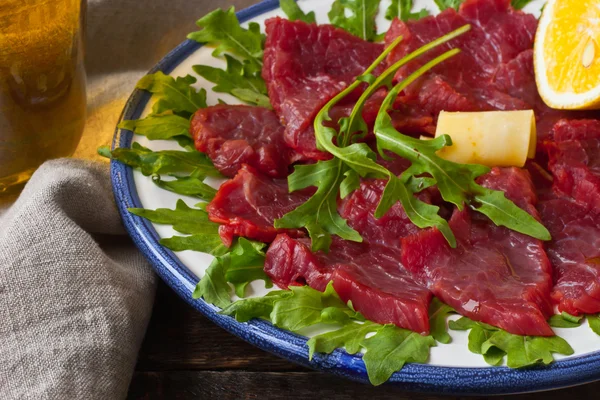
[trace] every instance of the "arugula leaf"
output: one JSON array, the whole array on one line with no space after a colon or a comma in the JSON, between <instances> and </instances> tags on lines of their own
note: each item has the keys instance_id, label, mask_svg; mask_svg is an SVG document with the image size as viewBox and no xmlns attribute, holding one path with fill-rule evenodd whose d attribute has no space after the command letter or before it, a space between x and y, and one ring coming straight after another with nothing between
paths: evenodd
<instances>
[{"instance_id":1,"label":"arugula leaf","mask_svg":"<svg viewBox=\"0 0 600 400\"><path fill-rule=\"evenodd\" d=\"M476 326L484 327L484 329L494 331L500 329L491 325L481 322L477 322L470 319L466 317L462 317L455 321L449 321L449 328L453 330L467 330L471 329Z\"/></svg>"},{"instance_id":2,"label":"arugula leaf","mask_svg":"<svg viewBox=\"0 0 600 400\"><path fill-rule=\"evenodd\" d=\"M353 192L360 187L360 176L353 170L349 170L344 173L345 178L340 185L340 198L344 199Z\"/></svg>"},{"instance_id":3,"label":"arugula leaf","mask_svg":"<svg viewBox=\"0 0 600 400\"><path fill-rule=\"evenodd\" d=\"M223 54L227 63L226 69L222 69L200 65L193 66L194 71L209 81L216 84L212 91L223 93L228 93L245 102L256 105L271 108L267 93L266 85L261 76L263 51L265 37L260 31L260 26L256 23L250 23L248 29L242 28L235 14L235 9L232 7L225 11L219 9L214 11L197 21L197 25L203 29L190 34L187 38L216 47L213 55L217 57Z\"/></svg>"},{"instance_id":4,"label":"arugula leaf","mask_svg":"<svg viewBox=\"0 0 600 400\"><path fill-rule=\"evenodd\" d=\"M549 320L549 325L553 327L566 328L573 328L577 327L581 325L583 316L574 316L569 314L565 312L560 313L562 314L553 315Z\"/></svg>"},{"instance_id":5,"label":"arugula leaf","mask_svg":"<svg viewBox=\"0 0 600 400\"><path fill-rule=\"evenodd\" d=\"M155 210L151 210L140 208L129 208L128 211L135 215L145 218L157 224L163 224L172 225L174 230L186 234L213 234L217 236L219 225L209 220L207 212L204 210L190 207L181 199L177 201L175 209L160 208Z\"/></svg>"},{"instance_id":6,"label":"arugula leaf","mask_svg":"<svg viewBox=\"0 0 600 400\"><path fill-rule=\"evenodd\" d=\"M431 43L412 53L395 64L374 80L361 96L350 117L341 122L341 130L339 134L325 123L330 121L329 112L330 108L352 91L360 84L363 79L359 79L331 100L317 115L315 119L315 135L317 142L317 147L334 155L334 161L338 160L344 164L341 168L352 168L359 176L374 178L387 178L388 182L385 189L375 214L377 218L383 216L397 201L401 202L407 214L413 223L422 228L435 226L445 235L452 246L456 246L455 238L445 219L438 215L439 207L428 204L415 197L408 189L404 181L396 177L393 173L377 163L375 154L365 143L356 143L348 145L355 130L361 130L366 131L366 124L362 118L356 120L353 116L361 113L362 108L367 98L379 88L390 83L395 72L404 64L426 51L468 30L468 26L451 33ZM417 71L407 79L406 84L411 82L438 63L455 54L458 50L453 50L433 60ZM380 55L384 58L400 40L399 38ZM362 75L368 76L378 63L379 59ZM337 141L342 147L333 144L337 134Z\"/></svg>"},{"instance_id":7,"label":"arugula leaf","mask_svg":"<svg viewBox=\"0 0 600 400\"><path fill-rule=\"evenodd\" d=\"M518 10L522 9L523 8L533 1L534 0L511 0L511 3L512 7Z\"/></svg>"},{"instance_id":8,"label":"arugula leaf","mask_svg":"<svg viewBox=\"0 0 600 400\"><path fill-rule=\"evenodd\" d=\"M272 288L272 283L265 273L264 268L265 254L263 250L267 245L263 243L249 240L239 237L237 242L233 247L230 253L225 277L228 282L234 285L235 290L237 297L244 297L247 284L255 280L265 280L265 288Z\"/></svg>"},{"instance_id":9,"label":"arugula leaf","mask_svg":"<svg viewBox=\"0 0 600 400\"><path fill-rule=\"evenodd\" d=\"M374 385L379 385L388 380L393 373L401 369L406 362L412 362L423 363L427 361L430 352L430 348L436 346L436 342L432 336L423 336L415 332L399 328L393 325L385 325L377 331L375 335L363 341L362 344L366 350L363 360L367 369L370 382Z\"/></svg>"},{"instance_id":10,"label":"arugula leaf","mask_svg":"<svg viewBox=\"0 0 600 400\"><path fill-rule=\"evenodd\" d=\"M219 93L229 93L241 100L249 103L264 107L271 108L270 102L267 96L267 90L266 85L260 74L251 72L251 68L248 68L248 60L245 61L246 65L229 55L225 54L227 65L225 70L213 67L201 65L195 65L192 67L195 72L207 80L216 84L212 90Z\"/></svg>"},{"instance_id":11,"label":"arugula leaf","mask_svg":"<svg viewBox=\"0 0 600 400\"><path fill-rule=\"evenodd\" d=\"M501 365L506 354L505 352L495 347L489 348L486 354L482 353L482 346L499 329L490 325L473 321L464 317L456 321L450 321L449 327L454 330L470 330L468 338L468 349L475 354L481 354L486 362L490 365L496 366Z\"/></svg>"},{"instance_id":12,"label":"arugula leaf","mask_svg":"<svg viewBox=\"0 0 600 400\"><path fill-rule=\"evenodd\" d=\"M470 351L476 354L481 354L486 362L490 365L496 366L501 365L506 355L504 351L496 347L491 347L484 352L483 347L486 342L491 339L494 334L499 330L495 329L486 329L479 325L475 325L469 333L468 340L468 347Z\"/></svg>"},{"instance_id":13,"label":"arugula leaf","mask_svg":"<svg viewBox=\"0 0 600 400\"><path fill-rule=\"evenodd\" d=\"M331 242L331 235L335 234L347 240L362 241L360 235L348 226L346 222L337 212L337 204L338 192L344 197L357 187L358 176L373 178L387 178L388 182L375 215L379 218L398 201L401 202L409 217L416 225L423 228L433 226L438 227L455 247L455 240L446 220L438 215L439 207L422 202L409 191L405 182L383 167L375 162L376 155L365 143L356 143L349 145L355 131L360 130L366 131L366 123L359 116L367 98L382 86L391 84L394 74L400 67L421 54L467 31L470 26L466 26L430 43L396 63L377 78L370 75L400 41L400 37L390 45L357 80L327 103L318 113L314 123L317 147L335 156L332 160L305 166L296 166L295 171L288 179L290 192L310 186L317 186L317 192L305 203L275 222L275 228L307 228L311 238L313 251L320 250L327 251ZM342 99L357 88L363 82L372 82L360 98L350 117L341 121L341 130L339 134L326 123L330 121L329 110ZM443 55L419 70L414 78L436 63L444 60ZM334 138L339 146L334 144Z\"/></svg>"},{"instance_id":14,"label":"arugula leaf","mask_svg":"<svg viewBox=\"0 0 600 400\"><path fill-rule=\"evenodd\" d=\"M352 111L350 117L342 119L340 123L342 127L341 131L345 136L345 142L349 143L350 139L354 139L356 133L363 133L357 137L364 136L367 132L367 125L362 116L362 112L366 103L367 99L377 92L380 88L384 87L391 88L395 74L401 67L425 53L461 35L470 30L470 25L466 25L424 45L396 62L377 77L371 76L371 72L374 70L373 65L360 77L358 77L356 82L352 85L353 91L363 80L370 85L364 90ZM427 69L455 54L447 51L447 53L432 61L413 74L412 81L417 76L424 73ZM403 37L398 37L384 50L383 54L386 55L402 41Z\"/></svg>"},{"instance_id":15,"label":"arugula leaf","mask_svg":"<svg viewBox=\"0 0 600 400\"><path fill-rule=\"evenodd\" d=\"M314 11L308 13L304 13L295 0L280 0L279 4L281 8L287 16L290 21L294 21L299 20L309 23L316 23L316 19Z\"/></svg>"},{"instance_id":16,"label":"arugula leaf","mask_svg":"<svg viewBox=\"0 0 600 400\"><path fill-rule=\"evenodd\" d=\"M220 313L234 317L242 323L254 318L269 319L276 326L296 332L304 328L318 324L333 324L342 325L338 329L315 336L307 342L309 349L309 359L313 358L315 352L322 353L331 353L337 348L344 347L349 354L355 354L362 348L367 349L363 358L370 381L375 385L383 383L396 371L400 370L406 362L425 362L429 355L429 349L436 343L432 336L426 336L390 325L382 325L369 321L364 321L363 317L340 299L330 282L323 293L306 286L272 292L263 297L239 300L223 309ZM376 333L367 339L367 334Z\"/></svg>"},{"instance_id":17,"label":"arugula leaf","mask_svg":"<svg viewBox=\"0 0 600 400\"><path fill-rule=\"evenodd\" d=\"M458 10L459 6L465 1L463 0L434 0L434 1L440 10L441 11L443 11L448 8L452 8L456 10Z\"/></svg>"},{"instance_id":18,"label":"arugula leaf","mask_svg":"<svg viewBox=\"0 0 600 400\"><path fill-rule=\"evenodd\" d=\"M487 216L496 224L541 240L550 240L551 236L547 229L531 215L506 198L503 192L485 188L475 183L475 179L489 171L487 167L479 165L458 164L441 158L435 153L443 147L452 143L450 138L445 135L432 140L423 141L400 134L392 125L392 121L388 114L380 113L374 129L380 151L389 150L412 162L411 173L416 175L425 174L431 175L434 179L444 200L454 204L461 210L466 203L471 209Z\"/></svg>"},{"instance_id":19,"label":"arugula leaf","mask_svg":"<svg viewBox=\"0 0 600 400\"><path fill-rule=\"evenodd\" d=\"M597 334L598 335L600 335L600 314L595 314L597 315L588 315L587 318L589 325L593 332Z\"/></svg>"},{"instance_id":20,"label":"arugula leaf","mask_svg":"<svg viewBox=\"0 0 600 400\"><path fill-rule=\"evenodd\" d=\"M170 139L176 136L185 136L190 137L189 129L190 125L189 119L176 115L171 112L161 114L151 114L142 119L134 120L124 120L119 123L118 127L122 129L127 129L137 134L145 136L151 140L165 140Z\"/></svg>"},{"instance_id":21,"label":"arugula leaf","mask_svg":"<svg viewBox=\"0 0 600 400\"><path fill-rule=\"evenodd\" d=\"M470 319L465 317L462 317L455 321L452 321L454 320L449 321L448 325L451 330L458 330L463 331L471 329L476 326L478 325L478 323Z\"/></svg>"},{"instance_id":22,"label":"arugula leaf","mask_svg":"<svg viewBox=\"0 0 600 400\"><path fill-rule=\"evenodd\" d=\"M272 109L269 98L267 96L256 93L254 90L250 89L238 88L234 88L236 89L232 89L231 94L235 97L247 103L254 104L258 106L267 108Z\"/></svg>"},{"instance_id":23,"label":"arugula leaf","mask_svg":"<svg viewBox=\"0 0 600 400\"><path fill-rule=\"evenodd\" d=\"M189 131L190 126L189 117L199 109L206 107L206 92L203 88L197 91L191 86L197 79L191 76L174 78L159 71L154 74L147 75L138 82L137 88L151 92L156 100L153 106L153 112L149 115L142 119L121 121L117 127L126 129L138 134L146 136L149 140L161 140L174 139L185 149L195 151Z\"/></svg>"},{"instance_id":24,"label":"arugula leaf","mask_svg":"<svg viewBox=\"0 0 600 400\"><path fill-rule=\"evenodd\" d=\"M103 156L113 159L130 166L134 168L139 168L144 176L163 173L172 173L176 174L185 173L190 173L196 171L204 176L221 177L221 175L216 169L206 154L195 151L177 151L173 150L153 151L134 141L130 149L126 148L116 148L111 152L108 146L103 146L98 149L98 153Z\"/></svg>"},{"instance_id":25,"label":"arugula leaf","mask_svg":"<svg viewBox=\"0 0 600 400\"><path fill-rule=\"evenodd\" d=\"M474 210L487 216L496 224L542 240L551 240L550 234L546 228L531 215L506 198L503 192L485 188L474 182L476 178L488 172L489 168L481 165L469 164L459 164L440 158L436 153L442 148L452 143L449 136L444 135L431 140L419 140L402 134L395 129L388 113L399 93L430 68L457 53L457 49L447 52L426 64L390 90L382 105L377 117L374 128L378 149L382 157L387 150L411 161L411 166L408 171L403 174L405 179L409 176L427 175L434 179L444 200L454 204L461 210L465 203ZM455 239L446 224L441 226L446 230L442 232L453 247ZM414 223L419 226L412 218L409 214ZM381 78L385 79L385 74Z\"/></svg>"},{"instance_id":26,"label":"arugula leaf","mask_svg":"<svg viewBox=\"0 0 600 400\"><path fill-rule=\"evenodd\" d=\"M535 365L540 363L549 364L554 360L551 353L558 353L570 356L574 352L570 345L563 339L557 336L550 337L528 336L515 335L483 323L473 321L463 316L459 321L451 321L449 329L462 330L472 329L469 335L469 350L474 353L483 355L486 362L491 365L500 365L504 357L507 356L507 365L511 368L518 368Z\"/></svg>"},{"instance_id":27,"label":"arugula leaf","mask_svg":"<svg viewBox=\"0 0 600 400\"><path fill-rule=\"evenodd\" d=\"M435 339L431 336L423 336L415 332L399 328L393 325L387 325L383 326L369 321L363 323L351 322L336 330L315 336L308 341L310 360L316 352L329 354L337 348L344 348L350 354L355 354L362 348L367 349L363 358L370 381L373 385L379 385L387 381L394 372L401 370L406 362L426 362L429 356L430 348L436 345ZM367 334L376 334L366 339Z\"/></svg>"},{"instance_id":28,"label":"arugula leaf","mask_svg":"<svg viewBox=\"0 0 600 400\"><path fill-rule=\"evenodd\" d=\"M175 136L171 138L176 141L179 145L181 147L190 152L192 152L197 151L195 147L193 139L189 136Z\"/></svg>"},{"instance_id":29,"label":"arugula leaf","mask_svg":"<svg viewBox=\"0 0 600 400\"><path fill-rule=\"evenodd\" d=\"M461 210L465 204L489 217L494 223L543 240L550 240L550 235L546 228L533 217L505 197L503 192L490 190L475 183L475 179L490 170L484 166L452 163L437 156L437 151L452 143L447 134L432 140L423 141L403 135L396 130L388 113L399 93L431 68L457 54L460 50L451 50L430 61L390 90L381 107L376 120L374 129L379 153L385 157L385 152L390 151L411 161L411 167L398 178L384 167L376 163L376 154L364 143L350 143L353 139L366 131L366 124L361 116L366 99L381 87L390 85L396 71L411 60L469 30L470 26L466 25L424 46L401 59L376 78L370 76L375 67L382 61L380 57L352 84L336 96L322 108L315 119L315 135L318 149L331 153L335 158L320 167L315 165L289 178L290 190L295 190L294 186L305 187L297 183L327 182L326 196L315 196L292 212L293 220L289 227L307 227L313 243L313 248L327 250L331 240L330 236L333 224L328 220L319 221L321 208L327 203L327 215L335 217L345 224L334 208L333 201L339 191L345 197L356 185L357 175L347 172L350 167L361 177L387 179L386 187L375 213L377 219L399 200L411 221L420 228L435 227L445 236L451 247L456 247L456 240L446 220L438 214L439 208L415 198L413 190L437 184L445 201L453 203ZM331 121L328 110L365 81L371 83L360 97L349 117L341 121L340 133L326 124ZM398 39L381 54L384 58L400 40Z\"/></svg>"},{"instance_id":30,"label":"arugula leaf","mask_svg":"<svg viewBox=\"0 0 600 400\"><path fill-rule=\"evenodd\" d=\"M160 71L155 73L144 76L136 85L137 88L151 92L157 100L152 109L153 114L160 114L169 111L188 117L199 109L206 107L206 92L203 88L197 91L191 86L197 79L190 75L174 78Z\"/></svg>"},{"instance_id":31,"label":"arugula leaf","mask_svg":"<svg viewBox=\"0 0 600 400\"><path fill-rule=\"evenodd\" d=\"M307 343L309 350L309 359L312 360L315 352L329 354L338 348L345 348L346 352L350 354L356 354L361 348L363 342L367 334L375 332L382 327L380 325L369 321L363 323L351 322L336 330L328 332L312 337Z\"/></svg>"},{"instance_id":32,"label":"arugula leaf","mask_svg":"<svg viewBox=\"0 0 600 400\"><path fill-rule=\"evenodd\" d=\"M453 308L443 303L437 298L434 297L430 305L429 310L430 333L434 339L441 343L447 344L451 342L451 338L447 332L448 329L446 321L449 315L455 312Z\"/></svg>"},{"instance_id":33,"label":"arugula leaf","mask_svg":"<svg viewBox=\"0 0 600 400\"><path fill-rule=\"evenodd\" d=\"M216 306L222 308L229 306L231 303L231 287L227 282L225 276L227 267L227 263L223 261L223 258L218 257L213 260L196 286L193 292L192 297L195 299L202 298L208 303ZM229 254L226 254L221 257L225 257Z\"/></svg>"},{"instance_id":34,"label":"arugula leaf","mask_svg":"<svg viewBox=\"0 0 600 400\"><path fill-rule=\"evenodd\" d=\"M362 238L356 231L348 226L346 221L337 213L337 206L338 192L343 198L359 186L359 177L353 172L338 158L326 161L320 161L315 164L296 166L294 171L288 178L288 184L290 192L313 186L317 187L315 194L306 202L276 221L274 225L277 228L306 228L311 238L313 251L323 250L328 251L331 241L331 235L335 234L347 240L361 242ZM322 125L325 120L329 120L329 109L340 100L359 86L361 82L357 80L328 103L320 112L315 121L317 146L326 149L320 145L318 131L327 128ZM381 54L365 72L363 76L369 75L385 58L394 46L393 44Z\"/></svg>"},{"instance_id":35,"label":"arugula leaf","mask_svg":"<svg viewBox=\"0 0 600 400\"><path fill-rule=\"evenodd\" d=\"M231 304L222 310L220 314L231 316L235 318L239 322L246 322L254 318L259 318L268 319L273 309L274 302L290 296L294 294L291 290L279 290L277 291L272 291L261 297L241 299Z\"/></svg>"},{"instance_id":36,"label":"arugula leaf","mask_svg":"<svg viewBox=\"0 0 600 400\"><path fill-rule=\"evenodd\" d=\"M204 276L198 283L192 295L194 299L203 297L206 302L222 308L228 307L231 303L231 296L232 288L229 283L233 284L236 289L236 294L242 298L247 284L256 279L261 279L265 281L267 287L271 287L271 282L267 275L263 272L264 254L261 249L264 248L265 244L248 240L244 238L238 238L231 251L215 258L206 271Z\"/></svg>"},{"instance_id":37,"label":"arugula leaf","mask_svg":"<svg viewBox=\"0 0 600 400\"><path fill-rule=\"evenodd\" d=\"M211 46L216 46L213 56L219 56L224 53L231 53L247 61L249 66L253 68L253 72L259 71L262 67L264 35L260 33L260 26L256 23L250 23L248 29L242 28L235 14L235 8L231 7L226 11L218 9L208 14L195 23L202 29L188 35L188 39L194 40L202 43L206 43Z\"/></svg>"},{"instance_id":38,"label":"arugula leaf","mask_svg":"<svg viewBox=\"0 0 600 400\"><path fill-rule=\"evenodd\" d=\"M173 251L182 251L189 250L201 252L217 256L224 255L228 250L226 246L223 243L219 235L212 233L205 233L201 234L196 234L189 236L176 236L169 238L164 238L160 240L160 244L168 248Z\"/></svg>"},{"instance_id":39,"label":"arugula leaf","mask_svg":"<svg viewBox=\"0 0 600 400\"><path fill-rule=\"evenodd\" d=\"M204 176L193 173L189 176L181 177L175 176L175 179L166 181L156 174L152 176L152 180L158 187L178 194L200 198L207 201L211 201L216 194L217 190L208 185L203 182L205 178Z\"/></svg>"},{"instance_id":40,"label":"arugula leaf","mask_svg":"<svg viewBox=\"0 0 600 400\"><path fill-rule=\"evenodd\" d=\"M527 336L525 337L511 334L505 331L499 330L482 345L481 349L483 354L486 354L490 348L495 347L501 350L507 354L507 365L511 368L519 368L534 365L538 363L549 364L554 360L552 353L557 353L570 355L574 352L570 345L563 339L557 336L549 337L535 337Z\"/></svg>"},{"instance_id":41,"label":"arugula leaf","mask_svg":"<svg viewBox=\"0 0 600 400\"><path fill-rule=\"evenodd\" d=\"M337 26L362 39L371 41L375 39L377 35L375 20L378 12L380 0L336 0L333 4L331 9L328 14L331 24ZM347 16L347 12L352 15Z\"/></svg>"},{"instance_id":42,"label":"arugula leaf","mask_svg":"<svg viewBox=\"0 0 600 400\"><path fill-rule=\"evenodd\" d=\"M346 322L347 318L359 318L357 313L348 307L339 297L335 291L330 281L324 292L320 292L307 286L294 286L290 287L293 295L275 302L270 318L274 325L289 330L294 331L323 322L329 323L342 322ZM332 312L332 308L337 309L337 313ZM335 320L332 316L336 316Z\"/></svg>"},{"instance_id":43,"label":"arugula leaf","mask_svg":"<svg viewBox=\"0 0 600 400\"><path fill-rule=\"evenodd\" d=\"M194 250L210 254L214 256L221 256L230 251L224 246L218 233L219 225L209 220L207 212L203 209L193 208L190 207L181 199L177 201L175 209L160 208L155 210L151 210L140 208L131 208L127 210L135 215L145 218L155 223L172 225L174 230L192 236L176 236L169 238L164 238L159 241L162 245L174 251Z\"/></svg>"},{"instance_id":44,"label":"arugula leaf","mask_svg":"<svg viewBox=\"0 0 600 400\"><path fill-rule=\"evenodd\" d=\"M195 151L189 131L190 126L189 117L199 109L206 107L206 92L203 88L197 91L191 86L197 79L191 76L173 78L160 72L144 76L137 84L137 88L151 92L156 100L153 106L153 112L144 118L136 120L124 120L119 123L118 128L126 129L138 134L146 136L149 140L161 140L174 139L187 150ZM108 148L98 148L99 154L110 157Z\"/></svg>"},{"instance_id":45,"label":"arugula leaf","mask_svg":"<svg viewBox=\"0 0 600 400\"><path fill-rule=\"evenodd\" d=\"M327 251L331 243L331 235L335 234L347 240L361 242L362 239L358 232L348 226L346 221L339 214L337 210L337 199L341 184L344 179L344 173L348 170L336 159L325 161L320 161L315 164L296 166L294 172L287 178L290 192L313 186L317 186L317 191L309 200L281 218L276 220L274 226L278 228L299 228L306 227L312 240L312 251L320 250Z\"/></svg>"},{"instance_id":46,"label":"arugula leaf","mask_svg":"<svg viewBox=\"0 0 600 400\"><path fill-rule=\"evenodd\" d=\"M424 8L419 11L415 13L412 12L413 4L413 0L391 0L391 4L387 9L385 15L385 19L392 20L396 17L403 21L413 20L417 20L430 15L429 11Z\"/></svg>"}]
</instances>

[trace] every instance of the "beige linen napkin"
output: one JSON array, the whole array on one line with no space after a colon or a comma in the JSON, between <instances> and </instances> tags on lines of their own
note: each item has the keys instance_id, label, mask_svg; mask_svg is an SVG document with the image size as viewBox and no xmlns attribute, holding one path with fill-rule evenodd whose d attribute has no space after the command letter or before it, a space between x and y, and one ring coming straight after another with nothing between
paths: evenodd
<instances>
[{"instance_id":1,"label":"beige linen napkin","mask_svg":"<svg viewBox=\"0 0 600 400\"><path fill-rule=\"evenodd\" d=\"M0 219L0 398L108 399L125 397L137 356L151 312L155 289L155 276L148 264L125 234L113 198L107 165L75 160L64 159L45 163L34 175L15 204Z\"/></svg>"}]
</instances>

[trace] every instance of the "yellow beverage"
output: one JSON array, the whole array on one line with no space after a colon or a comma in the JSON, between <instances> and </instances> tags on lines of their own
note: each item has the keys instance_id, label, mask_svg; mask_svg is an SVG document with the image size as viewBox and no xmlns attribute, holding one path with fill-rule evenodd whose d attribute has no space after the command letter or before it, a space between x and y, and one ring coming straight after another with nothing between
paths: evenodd
<instances>
[{"instance_id":1,"label":"yellow beverage","mask_svg":"<svg viewBox=\"0 0 600 400\"><path fill-rule=\"evenodd\" d=\"M75 151L84 127L86 102L85 87L85 74L83 64L83 20L85 12L85 0L0 0L0 194L27 181L36 168L47 159L69 156Z\"/></svg>"}]
</instances>

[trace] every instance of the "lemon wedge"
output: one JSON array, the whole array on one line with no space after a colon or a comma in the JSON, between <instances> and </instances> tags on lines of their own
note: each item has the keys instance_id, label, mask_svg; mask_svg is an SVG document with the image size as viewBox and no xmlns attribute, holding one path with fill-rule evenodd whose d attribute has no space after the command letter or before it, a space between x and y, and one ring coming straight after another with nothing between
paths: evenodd
<instances>
[{"instance_id":1,"label":"lemon wedge","mask_svg":"<svg viewBox=\"0 0 600 400\"><path fill-rule=\"evenodd\" d=\"M558 109L600 109L600 0L548 0L540 20L535 40L534 55L535 75L539 93L548 106Z\"/></svg>"}]
</instances>

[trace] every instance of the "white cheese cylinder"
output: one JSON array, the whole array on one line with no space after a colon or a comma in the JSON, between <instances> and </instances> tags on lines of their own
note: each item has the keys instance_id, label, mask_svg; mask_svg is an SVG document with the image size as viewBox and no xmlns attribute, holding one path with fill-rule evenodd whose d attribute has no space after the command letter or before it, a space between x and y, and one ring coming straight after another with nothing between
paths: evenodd
<instances>
[{"instance_id":1,"label":"white cheese cylinder","mask_svg":"<svg viewBox=\"0 0 600 400\"><path fill-rule=\"evenodd\" d=\"M535 157L536 137L536 129L534 112L530 110L518 111L464 112L440 112L436 132L436 137L445 134L450 136L453 144L444 148L437 153L440 157L454 162L468 164L480 164L492 167L497 166L514 166L523 167L527 159Z\"/></svg>"}]
</instances>

